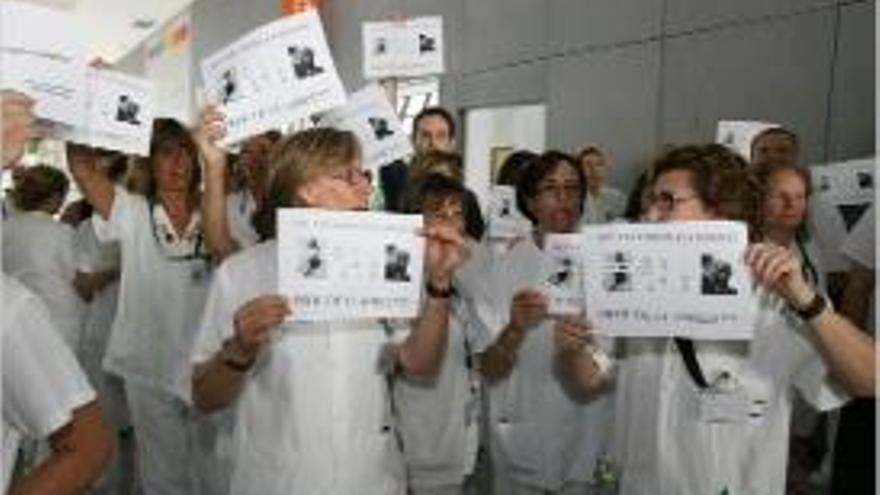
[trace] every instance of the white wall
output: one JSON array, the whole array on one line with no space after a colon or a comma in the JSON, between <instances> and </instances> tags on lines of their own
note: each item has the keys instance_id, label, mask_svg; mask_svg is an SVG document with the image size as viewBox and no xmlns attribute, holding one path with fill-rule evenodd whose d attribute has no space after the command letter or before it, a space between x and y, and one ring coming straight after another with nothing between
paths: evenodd
<instances>
[{"instance_id":1,"label":"white wall","mask_svg":"<svg viewBox=\"0 0 880 495\"><path fill-rule=\"evenodd\" d=\"M465 117L465 139L464 146L465 168L465 183L478 197L481 205L487 205L488 191L491 181L491 154L493 148L508 146L515 150L526 149L538 152L544 151L546 138L546 105L541 104L502 107L476 108L467 111Z\"/></svg>"}]
</instances>

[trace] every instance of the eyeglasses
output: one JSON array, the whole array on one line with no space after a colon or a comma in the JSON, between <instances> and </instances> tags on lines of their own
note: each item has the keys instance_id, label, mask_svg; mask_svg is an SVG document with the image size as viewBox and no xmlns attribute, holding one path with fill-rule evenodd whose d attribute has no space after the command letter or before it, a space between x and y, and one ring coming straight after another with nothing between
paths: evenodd
<instances>
[{"instance_id":1,"label":"eyeglasses","mask_svg":"<svg viewBox=\"0 0 880 495\"><path fill-rule=\"evenodd\" d=\"M655 207L662 211L668 212L673 210L680 204L699 198L695 195L689 196L676 196L669 192L665 191L662 191L657 193L652 193L647 196L649 206Z\"/></svg>"},{"instance_id":2,"label":"eyeglasses","mask_svg":"<svg viewBox=\"0 0 880 495\"><path fill-rule=\"evenodd\" d=\"M580 185L575 183L568 183L564 184L549 184L539 185L537 188L537 196L553 196L557 198L565 197L570 198L581 196L580 195L582 191Z\"/></svg>"},{"instance_id":3,"label":"eyeglasses","mask_svg":"<svg viewBox=\"0 0 880 495\"><path fill-rule=\"evenodd\" d=\"M341 171L327 176L331 179L345 182L352 186L357 185L361 180L371 184L372 182L372 171L351 167Z\"/></svg>"}]
</instances>

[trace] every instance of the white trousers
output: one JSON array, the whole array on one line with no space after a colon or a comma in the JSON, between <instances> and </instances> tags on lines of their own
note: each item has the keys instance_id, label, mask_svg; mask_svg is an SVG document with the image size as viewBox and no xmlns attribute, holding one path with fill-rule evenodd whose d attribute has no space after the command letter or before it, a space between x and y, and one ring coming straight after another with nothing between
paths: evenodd
<instances>
[{"instance_id":1,"label":"white trousers","mask_svg":"<svg viewBox=\"0 0 880 495\"><path fill-rule=\"evenodd\" d=\"M193 495L198 493L196 478L196 453L192 446L191 412L185 403L168 392L140 385L132 381L126 381L125 385L132 422L135 433L139 471L144 495Z\"/></svg>"}]
</instances>

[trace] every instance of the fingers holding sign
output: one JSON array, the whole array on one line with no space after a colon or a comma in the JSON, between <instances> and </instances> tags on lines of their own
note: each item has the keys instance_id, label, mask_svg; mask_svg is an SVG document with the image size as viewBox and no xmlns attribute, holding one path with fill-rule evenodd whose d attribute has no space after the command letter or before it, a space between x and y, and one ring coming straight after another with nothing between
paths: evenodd
<instances>
[{"instance_id":1,"label":"fingers holding sign","mask_svg":"<svg viewBox=\"0 0 880 495\"><path fill-rule=\"evenodd\" d=\"M554 333L554 342L557 352L564 355L583 351L585 347L590 346L594 343L591 323L583 316L562 316L557 319L553 329Z\"/></svg>"},{"instance_id":2,"label":"fingers holding sign","mask_svg":"<svg viewBox=\"0 0 880 495\"><path fill-rule=\"evenodd\" d=\"M2 124L2 140L0 144L2 148L2 168L14 167L23 155L27 142L38 136L35 127L36 119L33 112L35 101L23 93L9 90L0 90L0 124Z\"/></svg>"},{"instance_id":3,"label":"fingers holding sign","mask_svg":"<svg viewBox=\"0 0 880 495\"><path fill-rule=\"evenodd\" d=\"M781 246L769 243L757 243L749 246L746 253L745 260L758 284L777 294L789 303L798 307L802 306L811 300L814 294L813 290L807 282L802 272L800 260L792 250Z\"/></svg>"},{"instance_id":4,"label":"fingers holding sign","mask_svg":"<svg viewBox=\"0 0 880 495\"><path fill-rule=\"evenodd\" d=\"M453 225L437 224L425 226L422 233L426 240L426 248L425 259L429 282L434 286L440 288L447 288L451 285L453 273L468 259L469 251L464 236Z\"/></svg>"},{"instance_id":5,"label":"fingers holding sign","mask_svg":"<svg viewBox=\"0 0 880 495\"><path fill-rule=\"evenodd\" d=\"M198 123L193 136L199 150L200 155L207 166L221 168L225 167L226 155L226 151L218 144L226 135L226 117L216 105L210 104L204 108L199 117Z\"/></svg>"}]
</instances>

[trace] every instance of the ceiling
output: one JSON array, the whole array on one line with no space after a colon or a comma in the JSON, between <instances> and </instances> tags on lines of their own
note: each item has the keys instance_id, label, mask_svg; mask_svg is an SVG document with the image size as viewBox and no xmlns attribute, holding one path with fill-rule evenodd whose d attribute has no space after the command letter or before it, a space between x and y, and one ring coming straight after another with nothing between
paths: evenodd
<instances>
[{"instance_id":1,"label":"ceiling","mask_svg":"<svg viewBox=\"0 0 880 495\"><path fill-rule=\"evenodd\" d=\"M48 5L70 11L84 24L85 41L90 59L99 57L112 64L125 55L164 24L168 20L185 9L194 0L23 0L32 3ZM153 21L149 26L139 27L135 25L137 21Z\"/></svg>"}]
</instances>

